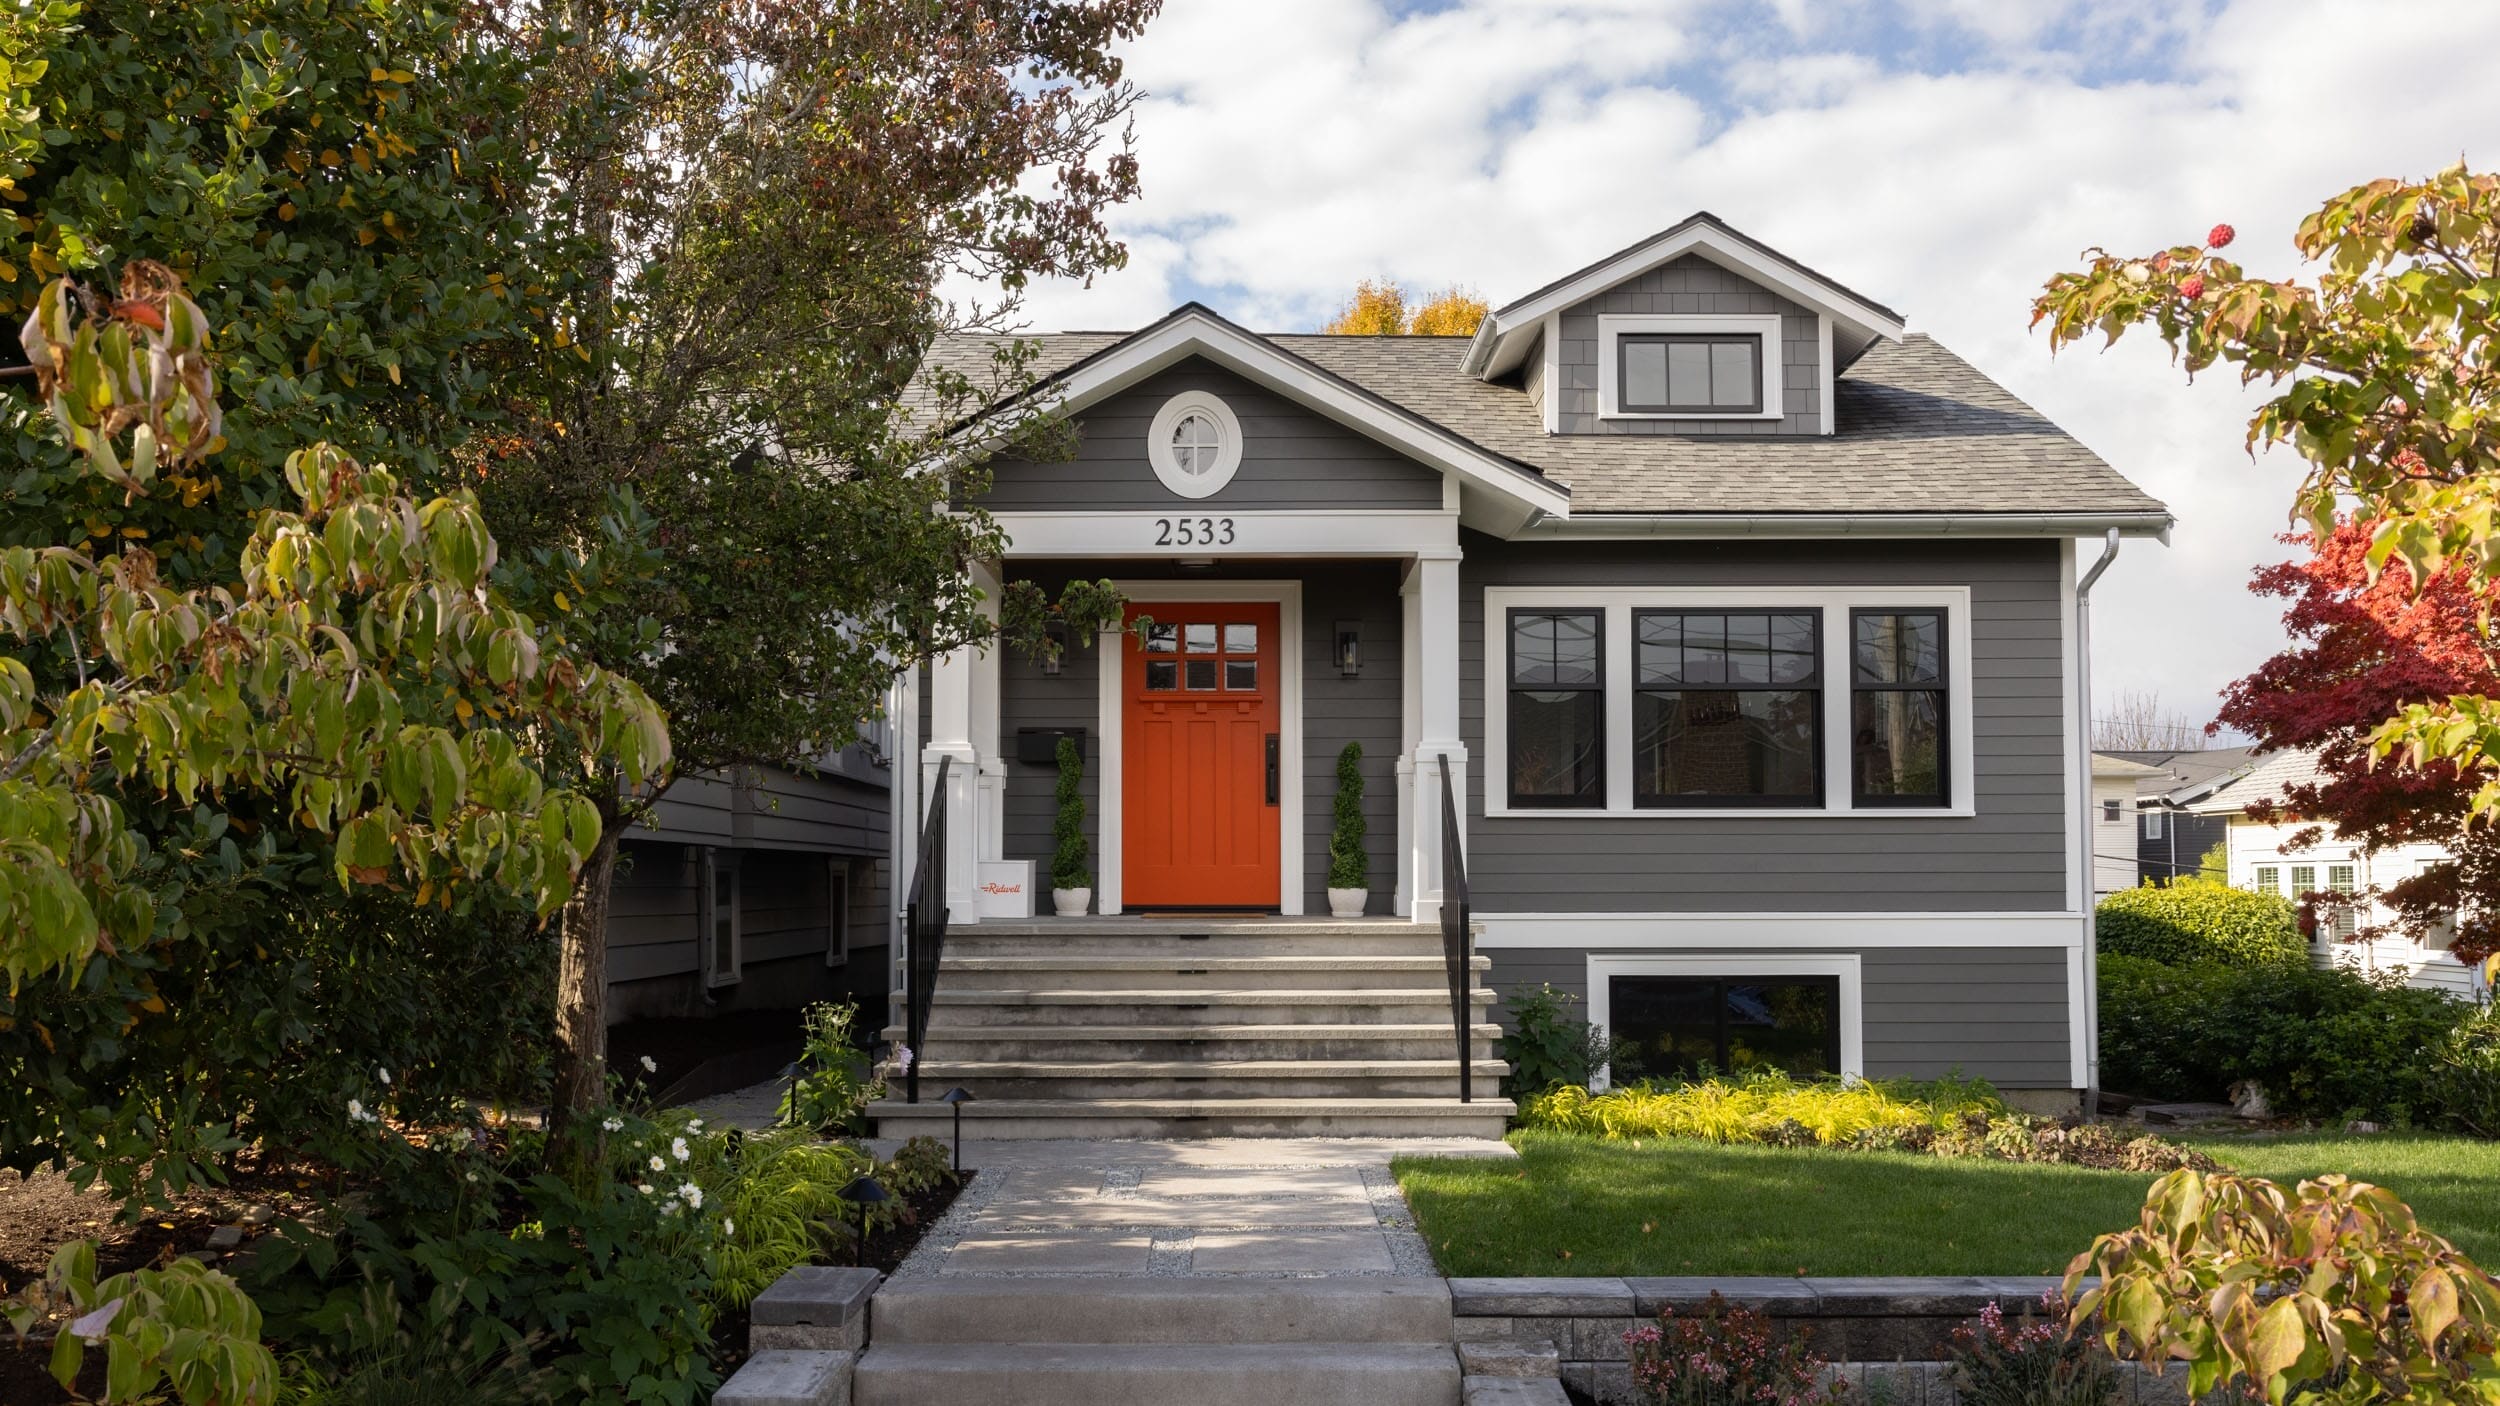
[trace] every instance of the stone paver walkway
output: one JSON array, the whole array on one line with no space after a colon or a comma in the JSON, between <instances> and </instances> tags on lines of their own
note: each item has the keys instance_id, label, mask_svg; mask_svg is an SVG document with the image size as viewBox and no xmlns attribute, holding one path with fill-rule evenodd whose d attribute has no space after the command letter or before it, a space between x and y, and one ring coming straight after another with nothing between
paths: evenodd
<instances>
[{"instance_id":1,"label":"stone paver walkway","mask_svg":"<svg viewBox=\"0 0 2500 1406\"><path fill-rule=\"evenodd\" d=\"M1515 1157L1504 1143L1472 1139L1208 1139L1179 1141L966 1141L963 1162L981 1173L925 1237L894 1277L1056 1275L1253 1278L1435 1274L1435 1266L1387 1166L1397 1154Z\"/></svg>"}]
</instances>

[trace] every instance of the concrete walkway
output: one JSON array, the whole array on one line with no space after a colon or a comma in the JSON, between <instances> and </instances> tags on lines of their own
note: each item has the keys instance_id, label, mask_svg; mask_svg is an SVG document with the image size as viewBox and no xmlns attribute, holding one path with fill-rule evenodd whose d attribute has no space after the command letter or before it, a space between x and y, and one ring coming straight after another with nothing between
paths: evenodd
<instances>
[{"instance_id":1,"label":"concrete walkway","mask_svg":"<svg viewBox=\"0 0 2500 1406\"><path fill-rule=\"evenodd\" d=\"M1437 1271L1387 1166L1397 1154L1515 1157L1504 1142L1477 1139L1209 1139L1182 1141L967 1141L962 1160L981 1173L895 1274L896 1280L940 1276L1086 1275L1224 1279L1434 1275ZM881 1157L897 1144L872 1143Z\"/></svg>"}]
</instances>

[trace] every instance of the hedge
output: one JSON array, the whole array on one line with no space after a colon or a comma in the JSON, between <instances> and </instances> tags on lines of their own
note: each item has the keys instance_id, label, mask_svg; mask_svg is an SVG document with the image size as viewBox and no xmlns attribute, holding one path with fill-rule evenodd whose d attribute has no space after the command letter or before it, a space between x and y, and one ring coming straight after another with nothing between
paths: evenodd
<instances>
[{"instance_id":1,"label":"hedge","mask_svg":"<svg viewBox=\"0 0 2500 1406\"><path fill-rule=\"evenodd\" d=\"M2098 949L2104 955L2147 959L2173 965L2204 963L2245 966L2306 964L2307 951L2290 901L2205 880L2185 879L2167 885L2138 887L2113 894L2098 904L2095 926Z\"/></svg>"}]
</instances>

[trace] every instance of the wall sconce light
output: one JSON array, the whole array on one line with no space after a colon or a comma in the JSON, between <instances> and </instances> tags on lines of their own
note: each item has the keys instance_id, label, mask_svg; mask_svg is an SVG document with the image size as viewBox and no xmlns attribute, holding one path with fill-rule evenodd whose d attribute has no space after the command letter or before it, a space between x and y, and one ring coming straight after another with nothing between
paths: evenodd
<instances>
[{"instance_id":1,"label":"wall sconce light","mask_svg":"<svg viewBox=\"0 0 2500 1406\"><path fill-rule=\"evenodd\" d=\"M1042 672L1046 677L1060 675L1063 657L1071 643L1071 633L1064 619L1054 618L1046 621L1043 630L1045 645L1041 655Z\"/></svg>"},{"instance_id":2,"label":"wall sconce light","mask_svg":"<svg viewBox=\"0 0 2500 1406\"><path fill-rule=\"evenodd\" d=\"M1337 664L1343 677L1352 678L1360 675L1360 634L1359 621L1338 621L1335 627L1335 650Z\"/></svg>"}]
</instances>

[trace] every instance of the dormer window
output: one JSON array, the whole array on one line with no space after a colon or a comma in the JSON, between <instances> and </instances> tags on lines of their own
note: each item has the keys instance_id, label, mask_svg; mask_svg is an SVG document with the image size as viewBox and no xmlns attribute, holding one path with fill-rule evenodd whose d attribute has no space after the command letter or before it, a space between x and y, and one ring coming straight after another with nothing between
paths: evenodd
<instances>
[{"instance_id":1,"label":"dormer window","mask_svg":"<svg viewBox=\"0 0 2500 1406\"><path fill-rule=\"evenodd\" d=\"M1693 315L1602 315L1598 319L1600 417L1607 419L1780 419L1782 327L1778 315Z\"/></svg>"},{"instance_id":2,"label":"dormer window","mask_svg":"<svg viewBox=\"0 0 2500 1406\"><path fill-rule=\"evenodd\" d=\"M1667 415L1709 415L1761 411L1762 338L1747 334L1627 334L1616 338L1621 408L1628 413Z\"/></svg>"}]
</instances>

